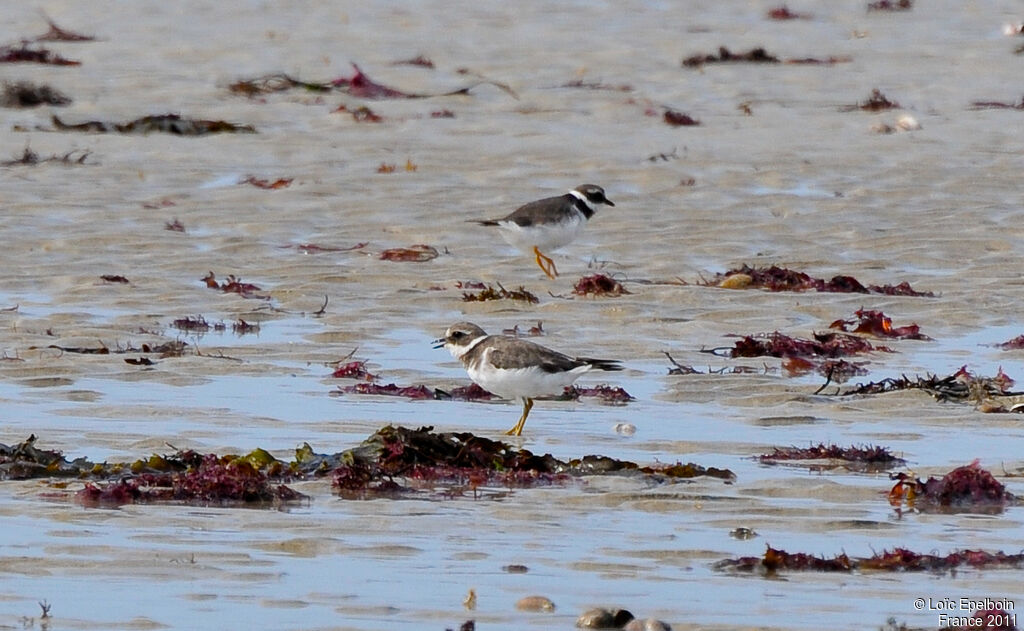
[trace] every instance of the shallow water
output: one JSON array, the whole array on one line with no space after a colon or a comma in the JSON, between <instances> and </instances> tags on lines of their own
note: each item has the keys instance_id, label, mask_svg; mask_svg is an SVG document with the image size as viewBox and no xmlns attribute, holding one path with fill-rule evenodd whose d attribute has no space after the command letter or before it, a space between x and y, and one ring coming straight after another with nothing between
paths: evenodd
<instances>
[{"instance_id":1,"label":"shallow water","mask_svg":"<svg viewBox=\"0 0 1024 631\"><path fill-rule=\"evenodd\" d=\"M41 156L88 148L88 165L2 166L0 329L0 442L15 443L35 432L40 446L94 459L127 460L176 448L224 453L263 447L283 459L305 441L322 453L350 448L387 422L499 436L519 415L513 404L398 400L337 394L332 364L354 351L385 384L466 385L460 365L429 344L454 320L472 320L492 331L544 322L544 344L570 352L623 359L629 370L610 376L638 399L624 406L539 402L518 445L566 459L594 453L645 463L687 461L734 470L736 483L708 479L654 486L629 479L591 478L565 488L487 489L480 498L344 501L323 480L294 485L313 499L284 511L160 506L84 509L44 481L0 484L0 627L30 627L43 599L53 606L49 629L173 628L442 629L472 618L483 628L567 628L589 606L620 606L683 628L859 629L880 627L891 616L914 627L940 627L939 611L915 609L914 598L1020 597L1019 570L961 571L954 575L784 574L774 580L714 571L719 559L762 553L766 543L789 551L862 556L900 545L922 553L972 548L1016 552L1024 548L1024 513L1016 506L997 514L921 514L888 505L888 475L760 465L754 457L774 447L824 442L886 445L920 476L939 475L977 458L1020 496L1024 427L1018 415L986 414L915 391L860 399L815 395L822 378L780 375L777 360L726 360L699 351L733 344L730 336L778 330L802 337L862 308L883 310L899 326L916 322L934 341L881 342L898 352L871 354L867 380L957 370L1024 378L1024 354L991 346L1021 334L1020 111L969 111L971 100L1018 100L1020 40L999 36L1002 24L1022 19L1015 2L922 3L905 13L868 13L860 0L791 7L814 18L780 23L762 17L774 3L582 3L527 6L486 2L460 7L426 0L401 4L252 2L149 5L50 3L44 9L61 26L101 37L96 43L47 43L81 67L4 66L2 79L47 82L76 100L54 112L67 122L129 119L168 112L256 125L259 134L194 138L47 133L50 111L0 109L0 143L12 157L28 143ZM465 219L491 217L586 181L603 185L617 207L602 209L579 240L554 257L563 277L548 282L531 261ZM277 71L319 81L348 74L353 60L377 81L418 92L442 93L474 82L461 68L509 85L519 98L483 84L466 96L365 102L344 95L291 92L251 100L228 93L227 83ZM720 290L696 283L742 263L784 265L824 278L849 273L868 285L907 282L936 298ZM851 56L834 66L679 66L683 56L715 52L721 44L739 53L759 44L781 58ZM122 362L135 354L64 354L50 345L118 348L181 339L200 351L144 368ZM462 303L459 280L522 285L540 297L540 305ZM567 299L574 280L593 267L621 277L632 294L614 299ZM0 39L11 42L46 30L35 6L10 6ZM201 280L209 271L259 284L268 300L209 291ZM761 374L670 376L664 352L699 369L754 365ZM428 243L442 254L426 264L380 261L382 249ZM879 114L839 111L866 99L875 86L904 107ZM201 315L230 329L198 336L173 329L173 319ZM870 128L908 112L922 123L920 131L881 135ZM535 593L557 603L552 615L517 611L515 601ZM660 118L665 105L699 118L700 127L670 128ZM289 188L270 191L236 183L247 176L295 179ZM372 107L384 123L356 123L339 105ZM631 87L626 91L559 88L575 79ZM240 318L261 324L258 335L233 335L229 325ZM391 65L419 54L433 58L436 70ZM301 243L360 249L307 254ZM749 541L728 536L741 525L760 533ZM460 605L470 587L479 595L475 612ZM104 283L102 274L127 275L130 285ZM614 433L617 422L636 425L633 437ZM186 225L185 234L163 229L174 218Z\"/></svg>"}]
</instances>

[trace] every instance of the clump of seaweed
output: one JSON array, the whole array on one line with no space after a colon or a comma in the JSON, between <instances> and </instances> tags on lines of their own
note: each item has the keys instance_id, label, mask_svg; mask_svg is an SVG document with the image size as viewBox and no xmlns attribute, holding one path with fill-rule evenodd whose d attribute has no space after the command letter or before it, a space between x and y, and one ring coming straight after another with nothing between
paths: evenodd
<instances>
[{"instance_id":1,"label":"clump of seaweed","mask_svg":"<svg viewBox=\"0 0 1024 631\"><path fill-rule=\"evenodd\" d=\"M586 387L574 385L570 385L565 388L562 394L557 397L558 400L567 401L577 400L584 397L591 398L596 398L605 403L625 403L636 399L622 388L605 385L599 385L591 387Z\"/></svg>"},{"instance_id":2,"label":"clump of seaweed","mask_svg":"<svg viewBox=\"0 0 1024 631\"><path fill-rule=\"evenodd\" d=\"M343 497L353 498L414 492L416 488L431 488L440 485L470 490L475 494L485 486L515 487L564 484L581 475L616 474L646 475L655 479L707 476L730 480L736 478L731 471L704 467L692 463L640 468L636 463L598 456L587 456L577 460L562 461L548 454L537 456L528 450L515 448L508 444L467 433L435 432L429 427L413 430L402 427L386 426L371 436L359 446L344 453L341 465L332 472L333 485Z\"/></svg>"},{"instance_id":3,"label":"clump of seaweed","mask_svg":"<svg viewBox=\"0 0 1024 631\"><path fill-rule=\"evenodd\" d=\"M811 19L812 15L805 13L792 12L785 4L778 7L770 9L766 14L768 19L784 21L784 20L805 19Z\"/></svg>"},{"instance_id":4,"label":"clump of seaweed","mask_svg":"<svg viewBox=\"0 0 1024 631\"><path fill-rule=\"evenodd\" d=\"M631 293L617 280L608 275L599 273L580 278L574 285L572 293L581 296L586 296L615 297Z\"/></svg>"},{"instance_id":5,"label":"clump of seaweed","mask_svg":"<svg viewBox=\"0 0 1024 631\"><path fill-rule=\"evenodd\" d=\"M283 73L260 76L256 78L236 81L228 86L229 91L252 98L258 95L286 91L298 87L313 92L329 92L334 88L328 83L321 83L301 81Z\"/></svg>"},{"instance_id":6,"label":"clump of seaweed","mask_svg":"<svg viewBox=\"0 0 1024 631\"><path fill-rule=\"evenodd\" d=\"M1022 334L1005 342L995 345L1003 350L1013 350L1024 349L1024 334Z\"/></svg>"},{"instance_id":7,"label":"clump of seaweed","mask_svg":"<svg viewBox=\"0 0 1024 631\"><path fill-rule=\"evenodd\" d=\"M48 49L40 47L32 48L27 42L23 42L18 46L0 46L0 63L33 63L62 66L79 66L81 62L68 59Z\"/></svg>"},{"instance_id":8,"label":"clump of seaweed","mask_svg":"<svg viewBox=\"0 0 1024 631\"><path fill-rule=\"evenodd\" d=\"M780 63L779 58L770 54L762 47L756 47L744 53L733 53L728 48L721 46L717 55L713 54L697 55L686 58L682 61L682 66L693 68L713 63L736 63L740 62L751 63Z\"/></svg>"},{"instance_id":9,"label":"clump of seaweed","mask_svg":"<svg viewBox=\"0 0 1024 631\"><path fill-rule=\"evenodd\" d=\"M870 557L849 557L844 553L831 558L803 553L791 553L768 546L763 556L756 557L752 556L721 560L715 564L714 569L741 572L759 571L770 575L781 570L803 571L840 572L865 571L914 572L927 571L937 573L954 571L964 566L982 569L1017 568L1024 567L1024 553L1012 554L979 550L959 550L944 556L917 553L902 547L874 554Z\"/></svg>"},{"instance_id":10,"label":"clump of seaweed","mask_svg":"<svg viewBox=\"0 0 1024 631\"><path fill-rule=\"evenodd\" d=\"M384 118L376 113L367 106L363 105L350 108L346 105L342 104L332 112L337 113L348 112L356 122L365 123L378 123L383 122Z\"/></svg>"},{"instance_id":11,"label":"clump of seaweed","mask_svg":"<svg viewBox=\"0 0 1024 631\"><path fill-rule=\"evenodd\" d=\"M663 118L664 122L669 125L674 127L683 126L697 126L701 125L700 121L683 112L678 111L670 108L664 108Z\"/></svg>"},{"instance_id":12,"label":"clump of seaweed","mask_svg":"<svg viewBox=\"0 0 1024 631\"><path fill-rule=\"evenodd\" d=\"M876 0L876 1L868 3L867 8L868 12L877 11L886 11L890 12L907 11L913 8L913 0Z\"/></svg>"},{"instance_id":13,"label":"clump of seaweed","mask_svg":"<svg viewBox=\"0 0 1024 631\"><path fill-rule=\"evenodd\" d=\"M155 455L128 463L93 462L83 457L69 462L61 452L37 449L34 435L22 443L11 446L0 444L0 480L39 478L75 478L88 481L75 498L88 506L113 506L134 502L235 503L266 506L305 498L281 483L299 479L331 476L335 490L345 497L368 497L440 490L449 497L470 488L475 495L479 487L499 485L509 488L564 483L582 475L642 475L655 482L702 476L731 481L736 478L732 471L690 463L660 464L648 466L596 455L565 461L467 433L437 433L430 427L410 429L388 425L374 433L356 447L336 454L317 454L307 443L296 449L292 462L281 461L261 448L244 455L203 455L189 449L168 455Z\"/></svg>"},{"instance_id":14,"label":"clump of seaweed","mask_svg":"<svg viewBox=\"0 0 1024 631\"><path fill-rule=\"evenodd\" d=\"M991 473L980 466L979 461L975 460L971 464L959 467L940 478L930 477L925 481L905 473L899 473L892 476L896 481L888 496L891 504L898 506L905 501L907 505L918 510L943 509L970 509L1003 508L1006 504L1015 502L1016 498Z\"/></svg>"},{"instance_id":15,"label":"clump of seaweed","mask_svg":"<svg viewBox=\"0 0 1024 631\"><path fill-rule=\"evenodd\" d=\"M362 382L349 386L339 386L338 391L347 394L364 394L384 396L394 396L412 399L432 399L436 398L436 393L426 386L422 385L408 386L399 386L393 383L385 384L379 384L366 382Z\"/></svg>"},{"instance_id":16,"label":"clump of seaweed","mask_svg":"<svg viewBox=\"0 0 1024 631\"><path fill-rule=\"evenodd\" d=\"M840 396L879 394L897 391L918 389L931 393L938 401L963 401L972 400L980 403L991 397L1003 397L1016 396L1024 393L1011 391L1015 381L1000 369L995 377L982 377L968 371L965 365L956 372L944 377L929 374L925 377L917 377L913 379L903 376L896 378L887 378L880 381L860 384L848 390L836 393Z\"/></svg>"},{"instance_id":17,"label":"clump of seaweed","mask_svg":"<svg viewBox=\"0 0 1024 631\"><path fill-rule=\"evenodd\" d=\"M880 311L874 310L866 310L862 308L856 311L854 320L846 320L840 319L831 323L828 327L846 332L862 333L884 338L924 340L931 340L932 338L920 333L920 328L916 323L900 327L893 327L891 318ZM850 325L852 329L847 328Z\"/></svg>"},{"instance_id":18,"label":"clump of seaweed","mask_svg":"<svg viewBox=\"0 0 1024 631\"><path fill-rule=\"evenodd\" d=\"M292 182L294 178L279 178L274 180L255 178L257 177L250 175L240 180L239 184L249 184L258 188L272 190L287 188Z\"/></svg>"},{"instance_id":19,"label":"clump of seaweed","mask_svg":"<svg viewBox=\"0 0 1024 631\"><path fill-rule=\"evenodd\" d=\"M344 378L357 379L370 382L375 381L378 377L366 370L366 360L355 360L346 362L343 360L338 362L334 370L331 375L334 378Z\"/></svg>"},{"instance_id":20,"label":"clump of seaweed","mask_svg":"<svg viewBox=\"0 0 1024 631\"><path fill-rule=\"evenodd\" d=\"M1024 96L1017 103L1011 103L996 101L975 101L971 103L970 109L974 110L987 109L1007 109L1024 110Z\"/></svg>"},{"instance_id":21,"label":"clump of seaweed","mask_svg":"<svg viewBox=\"0 0 1024 631\"><path fill-rule=\"evenodd\" d=\"M859 110L871 112L883 111L901 108L900 104L894 101L890 101L878 88L874 88L867 100L852 106L843 106L840 111L854 111Z\"/></svg>"},{"instance_id":22,"label":"clump of seaweed","mask_svg":"<svg viewBox=\"0 0 1024 631\"><path fill-rule=\"evenodd\" d=\"M339 91L354 97L374 100L383 99L402 99L425 98L436 96L466 95L475 87L486 84L496 87L516 98L515 92L508 86L498 82L482 79L464 87L438 94L413 93L383 85L369 78L357 65L353 63L353 74L321 82L300 80L289 75L280 73L236 81L228 86L229 91L251 98L260 95L286 91L297 88L316 93ZM424 63L411 64L414 60L409 60L409 65L420 65L426 67Z\"/></svg>"},{"instance_id":23,"label":"clump of seaweed","mask_svg":"<svg viewBox=\"0 0 1024 631\"><path fill-rule=\"evenodd\" d=\"M224 282L217 282L214 272L210 271L206 276L201 279L205 283L208 288L220 290L225 293L236 293L245 298L269 299L269 296L261 295L254 293L261 290L260 286L250 283L242 282L241 278L238 278L230 274Z\"/></svg>"},{"instance_id":24,"label":"clump of seaweed","mask_svg":"<svg viewBox=\"0 0 1024 631\"><path fill-rule=\"evenodd\" d=\"M34 38L33 41L51 41L74 42L80 42L95 41L96 37L89 35L85 35L60 27L50 18L43 16L50 28L47 32Z\"/></svg>"},{"instance_id":25,"label":"clump of seaweed","mask_svg":"<svg viewBox=\"0 0 1024 631\"><path fill-rule=\"evenodd\" d=\"M814 334L814 339L795 338L777 331L772 333L759 335L748 335L741 338L727 354L731 357L758 357L762 356L783 357L819 357L834 358L879 351L892 352L888 347L875 346L862 337L841 333L822 332Z\"/></svg>"},{"instance_id":26,"label":"clump of seaweed","mask_svg":"<svg viewBox=\"0 0 1024 631\"><path fill-rule=\"evenodd\" d=\"M422 54L415 57L402 60L395 61L390 64L395 66L399 65L405 65L421 67L431 69L435 68L433 61Z\"/></svg>"},{"instance_id":27,"label":"clump of seaweed","mask_svg":"<svg viewBox=\"0 0 1024 631\"><path fill-rule=\"evenodd\" d=\"M188 467L184 472L142 473L100 486L89 482L76 495L77 501L88 506L106 506L145 502L181 502L191 504L224 504L235 503L254 504L298 501L307 497L282 484L272 485L269 477L251 458L219 457L214 454L206 454L199 462Z\"/></svg>"},{"instance_id":28,"label":"clump of seaweed","mask_svg":"<svg viewBox=\"0 0 1024 631\"><path fill-rule=\"evenodd\" d=\"M381 260L405 262L424 262L432 260L438 257L439 253L437 249L431 246L423 244L418 244L405 248L397 248L387 249L381 252L379 256Z\"/></svg>"},{"instance_id":29,"label":"clump of seaweed","mask_svg":"<svg viewBox=\"0 0 1024 631\"><path fill-rule=\"evenodd\" d=\"M506 289L498 282L498 290L488 284L485 289L475 293L471 292L464 292L462 299L465 302L504 300L514 300L523 301L532 304L540 303L538 297L521 286L518 288L510 291Z\"/></svg>"},{"instance_id":30,"label":"clump of seaweed","mask_svg":"<svg viewBox=\"0 0 1024 631\"><path fill-rule=\"evenodd\" d=\"M71 131L101 133L144 134L159 132L185 136L197 136L218 133L257 133L253 126L236 124L221 120L209 120L184 118L177 114L164 114L147 116L123 123L98 121L91 121L75 124L65 123L55 115L51 117L54 128L59 131Z\"/></svg>"},{"instance_id":31,"label":"clump of seaweed","mask_svg":"<svg viewBox=\"0 0 1024 631\"><path fill-rule=\"evenodd\" d=\"M48 85L37 85L28 81L21 81L13 83L4 82L3 90L0 94L0 107L15 108L27 108L36 107L41 105L66 106L72 103L72 99L58 90Z\"/></svg>"},{"instance_id":32,"label":"clump of seaweed","mask_svg":"<svg viewBox=\"0 0 1024 631\"><path fill-rule=\"evenodd\" d=\"M222 322L209 323L202 314L197 316L187 316L182 318L178 318L172 321L171 326L180 330L195 333L203 333L211 330L218 331L222 331L226 330L226 325Z\"/></svg>"},{"instance_id":33,"label":"clump of seaweed","mask_svg":"<svg viewBox=\"0 0 1024 631\"><path fill-rule=\"evenodd\" d=\"M44 163L58 163L67 165L86 164L86 160L91 153L87 150L72 150L60 156L55 154L44 158L26 146L21 156L11 160L0 162L0 166L36 165Z\"/></svg>"},{"instance_id":34,"label":"clump of seaweed","mask_svg":"<svg viewBox=\"0 0 1024 631\"><path fill-rule=\"evenodd\" d=\"M774 265L767 267L753 267L745 265L718 274L712 279L700 283L706 286L714 286L732 289L761 288L773 291L810 291L845 293L868 293L898 296L933 297L933 293L916 291L906 281L896 285L864 285L852 276L838 275L827 281L802 272Z\"/></svg>"},{"instance_id":35,"label":"clump of seaweed","mask_svg":"<svg viewBox=\"0 0 1024 631\"><path fill-rule=\"evenodd\" d=\"M43 348L58 350L62 353L68 353L92 355L101 355L135 353L157 354L162 358L183 356L187 343L179 340L175 340L159 344L150 344L144 343L137 347L129 343L111 348L101 341L99 346L93 347L78 347L62 346L54 344L44 347L30 346L28 350L35 350Z\"/></svg>"},{"instance_id":36,"label":"clump of seaweed","mask_svg":"<svg viewBox=\"0 0 1024 631\"><path fill-rule=\"evenodd\" d=\"M881 471L904 465L907 461L892 454L888 448L873 445L844 447L834 444L819 444L806 447L774 447L772 452L758 456L758 460L763 464L795 463L801 466L807 466L814 470L834 469L839 467L860 471Z\"/></svg>"}]
</instances>

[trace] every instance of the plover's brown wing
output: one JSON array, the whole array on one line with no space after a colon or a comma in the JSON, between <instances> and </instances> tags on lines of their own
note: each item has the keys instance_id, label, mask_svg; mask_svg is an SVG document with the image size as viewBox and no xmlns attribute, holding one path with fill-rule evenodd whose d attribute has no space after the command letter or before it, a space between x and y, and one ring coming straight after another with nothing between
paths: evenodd
<instances>
[{"instance_id":1,"label":"plover's brown wing","mask_svg":"<svg viewBox=\"0 0 1024 631\"><path fill-rule=\"evenodd\" d=\"M496 368L506 369L539 368L547 373L566 372L588 363L526 340L520 340L503 336L490 336L485 342L477 345L463 356L463 361L468 365L482 359L485 353L489 362Z\"/></svg>"}]
</instances>

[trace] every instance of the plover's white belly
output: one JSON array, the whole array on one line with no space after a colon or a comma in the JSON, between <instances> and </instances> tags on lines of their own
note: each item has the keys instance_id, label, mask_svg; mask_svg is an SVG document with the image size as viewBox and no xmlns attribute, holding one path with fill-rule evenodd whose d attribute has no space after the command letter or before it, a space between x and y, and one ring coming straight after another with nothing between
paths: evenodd
<instances>
[{"instance_id":1,"label":"plover's white belly","mask_svg":"<svg viewBox=\"0 0 1024 631\"><path fill-rule=\"evenodd\" d=\"M467 371L472 380L488 391L507 399L526 398L548 395L557 395L562 393L564 388L570 385L583 374L592 368L588 365L577 367L570 371L550 373L538 367L507 369L496 368L485 361L478 367L468 366Z\"/></svg>"},{"instance_id":2,"label":"plover's white belly","mask_svg":"<svg viewBox=\"0 0 1024 631\"><path fill-rule=\"evenodd\" d=\"M542 251L549 251L557 249L573 241L578 235L582 229L585 219L577 214L561 222L548 224L535 224L523 227L511 221L504 221L499 223L500 233L509 244L520 250L529 252L535 247Z\"/></svg>"}]
</instances>

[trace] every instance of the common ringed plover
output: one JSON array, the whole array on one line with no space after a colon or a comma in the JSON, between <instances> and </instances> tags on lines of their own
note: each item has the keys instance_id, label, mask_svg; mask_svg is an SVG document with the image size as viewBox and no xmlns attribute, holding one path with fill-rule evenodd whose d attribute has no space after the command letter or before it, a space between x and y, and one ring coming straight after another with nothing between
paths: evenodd
<instances>
[{"instance_id":1,"label":"common ringed plover","mask_svg":"<svg viewBox=\"0 0 1024 631\"><path fill-rule=\"evenodd\" d=\"M473 220L481 225L498 227L504 239L512 246L524 252L533 252L537 263L548 277L554 279L558 274L553 260L543 254L541 250L552 251L566 245L576 238L584 225L596 212L596 205L604 204L610 206L616 205L607 198L602 187L591 184L583 184L561 196L545 198L523 205L504 218L489 220Z\"/></svg>"},{"instance_id":2,"label":"common ringed plover","mask_svg":"<svg viewBox=\"0 0 1024 631\"><path fill-rule=\"evenodd\" d=\"M517 436L521 434L528 415L534 404L534 397L561 394L564 388L572 384L582 375L592 370L618 371L624 369L618 361L569 356L529 341L502 335L489 335L477 325L467 322L460 322L449 327L443 338L434 341L436 348L444 347L457 359L461 361L471 379L485 389L504 398L521 400L523 404L522 414L517 423L505 434Z\"/></svg>"}]
</instances>

